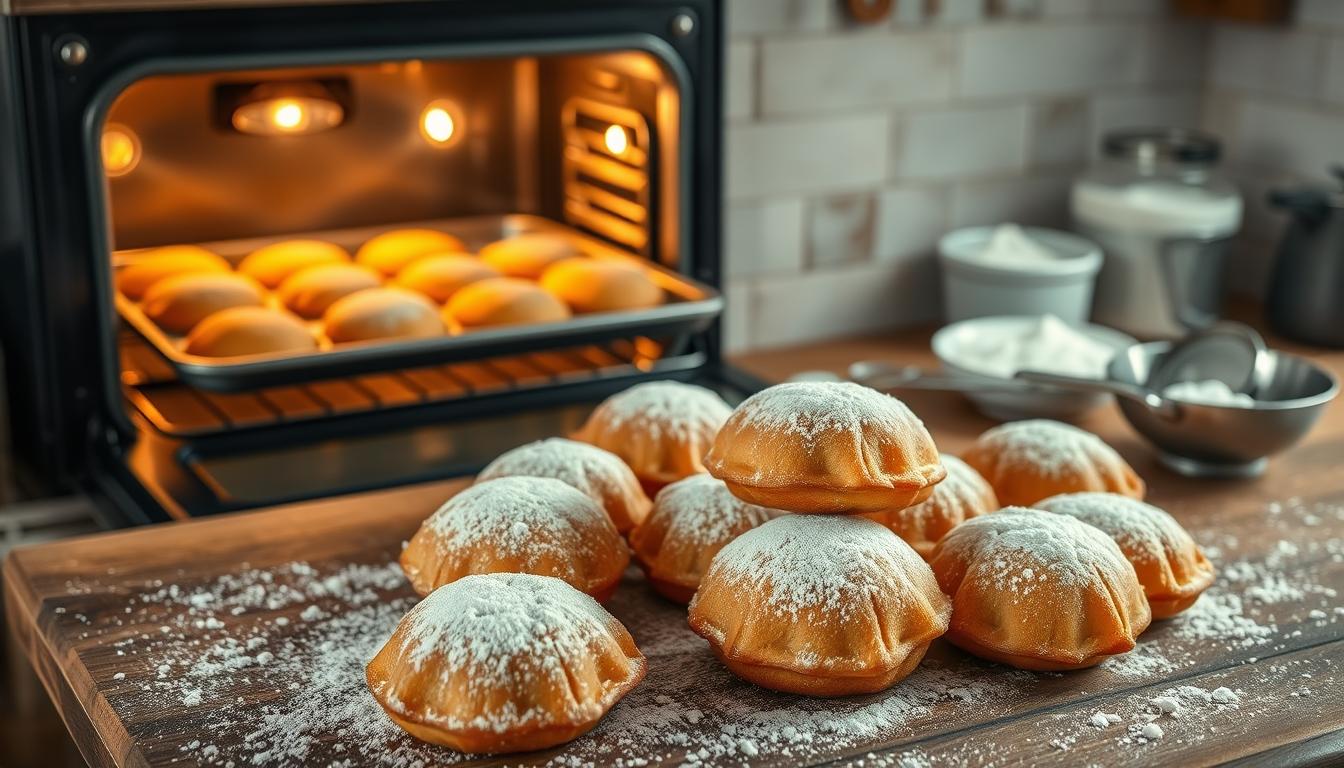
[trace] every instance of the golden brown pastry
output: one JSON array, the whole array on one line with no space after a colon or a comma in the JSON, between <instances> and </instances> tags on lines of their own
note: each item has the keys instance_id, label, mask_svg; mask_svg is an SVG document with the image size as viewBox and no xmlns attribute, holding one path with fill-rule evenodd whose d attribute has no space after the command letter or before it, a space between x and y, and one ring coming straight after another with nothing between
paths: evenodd
<instances>
[{"instance_id":1,"label":"golden brown pastry","mask_svg":"<svg viewBox=\"0 0 1344 768\"><path fill-rule=\"evenodd\" d=\"M991 487L977 472L955 456L945 454L940 457L947 476L936 486L928 499L910 507L865 514L864 516L886 526L914 548L924 559L928 559L935 545L948 531L968 519L997 510L999 505Z\"/></svg>"},{"instance_id":2,"label":"golden brown pastry","mask_svg":"<svg viewBox=\"0 0 1344 768\"><path fill-rule=\"evenodd\" d=\"M416 738L469 753L493 754L543 749L567 742L589 731L616 702L640 682L648 665L625 627L597 603L558 579L524 574L470 575L432 592L403 618L389 640L367 665L366 678L370 691L393 721Z\"/></svg>"},{"instance_id":3,"label":"golden brown pastry","mask_svg":"<svg viewBox=\"0 0 1344 768\"><path fill-rule=\"evenodd\" d=\"M401 286L421 293L441 304L446 302L459 290L472 283L501 276L499 272L474 256L463 254L445 254L424 257L410 263L397 274L396 282Z\"/></svg>"},{"instance_id":4,"label":"golden brown pastry","mask_svg":"<svg viewBox=\"0 0 1344 768\"><path fill-rule=\"evenodd\" d=\"M242 275L231 273L207 273L180 274L165 278L155 283L147 290L141 303L144 314L159 327L172 334L185 334L206 317L225 309L243 306L262 306L265 297L264 290L254 280Z\"/></svg>"},{"instance_id":5,"label":"golden brown pastry","mask_svg":"<svg viewBox=\"0 0 1344 768\"><path fill-rule=\"evenodd\" d=\"M1043 510L1076 518L1103 531L1114 540L1134 568L1148 601L1154 619L1168 618L1190 607L1214 581L1214 568L1188 533L1171 515L1156 507L1137 500L1111 493L1078 493L1055 496L1041 502L1036 506Z\"/></svg>"},{"instance_id":6,"label":"golden brown pastry","mask_svg":"<svg viewBox=\"0 0 1344 768\"><path fill-rule=\"evenodd\" d=\"M645 520L652 505L633 473L616 455L592 445L562 438L551 438L530 443L502 454L482 470L475 479L478 483L502 477L522 476L555 478L583 492L603 507L617 530L623 534Z\"/></svg>"},{"instance_id":7,"label":"golden brown pastry","mask_svg":"<svg viewBox=\"0 0 1344 768\"><path fill-rule=\"evenodd\" d=\"M630 542L635 557L654 589L669 599L681 603L688 603L696 591L714 556L733 539L776 516L779 512L744 502L732 495L723 482L706 474L696 474L670 484L658 493L651 516L632 531Z\"/></svg>"},{"instance_id":8,"label":"golden brown pastry","mask_svg":"<svg viewBox=\"0 0 1344 768\"><path fill-rule=\"evenodd\" d=\"M255 279L268 288L275 289L288 277L303 269L322 264L347 263L351 258L345 249L335 244L323 241L307 239L296 239L271 244L254 251L242 260L238 267L238 271Z\"/></svg>"},{"instance_id":9,"label":"golden brown pastry","mask_svg":"<svg viewBox=\"0 0 1344 768\"><path fill-rule=\"evenodd\" d=\"M1062 422L1047 420L1027 420L1002 424L983 433L963 456L964 460L990 482L1000 503L1006 506L1031 506L1043 499L1063 493L1094 491L1117 493L1135 498L1143 498L1145 483L1116 451L1095 435Z\"/></svg>"},{"instance_id":10,"label":"golden brown pastry","mask_svg":"<svg viewBox=\"0 0 1344 768\"><path fill-rule=\"evenodd\" d=\"M854 514L903 508L924 501L945 475L936 447L921 421L898 399L849 382L791 382L770 387L750 397L737 408L717 436L704 464L710 473L724 481L737 497L763 506L797 512Z\"/></svg>"},{"instance_id":11,"label":"golden brown pastry","mask_svg":"<svg viewBox=\"0 0 1344 768\"><path fill-rule=\"evenodd\" d=\"M163 278L179 274L194 273L223 273L231 271L231 266L225 259L204 248L190 245L176 245L156 248L142 254L134 261L118 271L115 280L117 288L126 297L137 301L141 299L149 287Z\"/></svg>"},{"instance_id":12,"label":"golden brown pastry","mask_svg":"<svg viewBox=\"0 0 1344 768\"><path fill-rule=\"evenodd\" d=\"M953 613L947 639L971 654L1024 669L1051 671L1077 669L1096 665L1112 655L1128 652L1151 621L1150 610L1134 570L1116 544L1101 531L1074 518L1033 509L1011 507L967 521L951 531L936 546L930 563L943 591L952 596Z\"/></svg>"},{"instance_id":13,"label":"golden brown pastry","mask_svg":"<svg viewBox=\"0 0 1344 768\"><path fill-rule=\"evenodd\" d=\"M654 495L664 486L681 478L705 471L702 460L716 434L732 411L719 395L705 388L672 381L654 381L636 385L602 401L573 438L592 444L616 454L632 469L649 495Z\"/></svg>"},{"instance_id":14,"label":"golden brown pastry","mask_svg":"<svg viewBox=\"0 0 1344 768\"><path fill-rule=\"evenodd\" d=\"M551 266L563 260L583 256L583 252L569 239L560 235L540 233L516 235L490 244L481 249L480 256L486 263L508 276L537 280Z\"/></svg>"},{"instance_id":15,"label":"golden brown pastry","mask_svg":"<svg viewBox=\"0 0 1344 768\"><path fill-rule=\"evenodd\" d=\"M414 589L422 595L471 573L518 572L557 577L601 601L612 595L630 559L628 548L603 509L586 494L555 478L506 477L475 484L452 497L422 524L401 555L400 563Z\"/></svg>"},{"instance_id":16,"label":"golden brown pastry","mask_svg":"<svg viewBox=\"0 0 1344 768\"><path fill-rule=\"evenodd\" d=\"M356 253L356 261L376 270L389 277L394 276L410 263L425 256L449 253L460 253L466 250L464 243L455 236L436 230L421 228L411 228L389 231L374 237L364 243Z\"/></svg>"},{"instance_id":17,"label":"golden brown pastry","mask_svg":"<svg viewBox=\"0 0 1344 768\"><path fill-rule=\"evenodd\" d=\"M344 263L334 263L308 267L292 274L282 282L276 294L286 307L302 317L309 319L320 319L328 308L337 300L358 291L379 286L382 280L377 273L363 266Z\"/></svg>"},{"instance_id":18,"label":"golden brown pastry","mask_svg":"<svg viewBox=\"0 0 1344 768\"><path fill-rule=\"evenodd\" d=\"M436 307L424 296L397 288L370 288L343 297L331 304L323 318L326 335L334 344L390 338L421 338L443 335L445 330Z\"/></svg>"},{"instance_id":19,"label":"golden brown pastry","mask_svg":"<svg viewBox=\"0 0 1344 768\"><path fill-rule=\"evenodd\" d=\"M491 278L472 283L458 291L451 297L443 311L444 321L468 329L482 327L557 322L570 318L570 311L563 302L531 281L514 278Z\"/></svg>"},{"instance_id":20,"label":"golden brown pastry","mask_svg":"<svg viewBox=\"0 0 1344 768\"><path fill-rule=\"evenodd\" d=\"M243 306L223 310L208 317L195 326L188 336L185 351L189 354L210 357L229 357L284 352L300 352L317 350L317 343L309 329L301 320L286 312L261 307Z\"/></svg>"},{"instance_id":21,"label":"golden brown pastry","mask_svg":"<svg viewBox=\"0 0 1344 768\"><path fill-rule=\"evenodd\" d=\"M927 564L907 544L881 525L854 516L782 515L741 535L716 554L689 607L689 622L731 671L752 683L780 691L819 696L839 696L881 691L909 674L923 657L931 641L946 632L951 606Z\"/></svg>"},{"instance_id":22,"label":"golden brown pastry","mask_svg":"<svg viewBox=\"0 0 1344 768\"><path fill-rule=\"evenodd\" d=\"M585 259L565 259L548 268L541 277L541 286L563 300L577 313L586 313L641 309L656 306L663 302L664 294L661 288L652 281L642 267L614 260Z\"/></svg>"}]
</instances>

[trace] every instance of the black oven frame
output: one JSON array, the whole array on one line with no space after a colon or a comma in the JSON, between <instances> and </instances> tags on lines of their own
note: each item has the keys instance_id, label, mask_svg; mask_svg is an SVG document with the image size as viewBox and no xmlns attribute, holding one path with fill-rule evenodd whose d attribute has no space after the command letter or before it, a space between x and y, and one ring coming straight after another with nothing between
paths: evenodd
<instances>
[{"instance_id":1,"label":"black oven frame","mask_svg":"<svg viewBox=\"0 0 1344 768\"><path fill-rule=\"evenodd\" d=\"M723 30L721 0L589 0L560 3L553 0L434 0L426 2L0 16L0 170L0 213L0 317L13 450L29 493L91 490L113 525L166 519L163 498L128 468L128 457L145 439L127 418L117 377L117 316L112 305L101 197L91 183L103 183L91 153L105 95L128 75L161 60L205 63L226 60L306 63L353 50L365 57L406 57L456 47L476 53L556 50L640 38L677 57L687 79L681 101L693 114L684 124L691 160L682 171L686 273L711 286L720 287ZM389 414L277 429L264 442L353 437L412 419L450 421L573 403L600 397L636 379L431 406L413 414ZM758 383L722 364L720 322L692 340L705 362L678 376L742 392ZM207 450L246 450L257 435L213 437ZM88 53L81 62L63 60L61 50L75 42ZM171 451L201 450L203 446L168 445Z\"/></svg>"}]
</instances>

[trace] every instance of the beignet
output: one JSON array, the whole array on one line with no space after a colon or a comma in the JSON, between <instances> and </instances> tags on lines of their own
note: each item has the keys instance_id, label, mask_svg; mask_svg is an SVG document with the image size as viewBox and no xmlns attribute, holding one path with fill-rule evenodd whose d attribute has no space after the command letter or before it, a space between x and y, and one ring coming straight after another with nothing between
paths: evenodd
<instances>
[{"instance_id":1,"label":"beignet","mask_svg":"<svg viewBox=\"0 0 1344 768\"><path fill-rule=\"evenodd\" d=\"M602 601L613 593L630 559L628 548L603 509L586 494L555 478L505 477L473 485L449 499L423 523L402 552L400 563L413 588L422 595L472 573L518 572L555 577Z\"/></svg>"},{"instance_id":2,"label":"beignet","mask_svg":"<svg viewBox=\"0 0 1344 768\"><path fill-rule=\"evenodd\" d=\"M1039 503L1037 508L1074 517L1101 530L1114 540L1134 568L1145 593L1154 619L1168 618L1190 607L1214 581L1214 568L1188 533L1169 513L1147 503L1115 494L1103 493L1079 493L1054 496Z\"/></svg>"},{"instance_id":3,"label":"beignet","mask_svg":"<svg viewBox=\"0 0 1344 768\"><path fill-rule=\"evenodd\" d=\"M640 309L657 306L664 301L663 290L647 276L645 269L633 264L612 260L584 259L566 259L548 268L541 277L541 286L564 301L577 313L584 313Z\"/></svg>"},{"instance_id":4,"label":"beignet","mask_svg":"<svg viewBox=\"0 0 1344 768\"><path fill-rule=\"evenodd\" d=\"M933 441L922 422L900 400L860 385L846 382L791 382L770 387L743 401L720 430L704 463L710 473L725 481L734 494L747 501L768 507L797 512L849 514L899 509L924 501L946 474Z\"/></svg>"},{"instance_id":5,"label":"beignet","mask_svg":"<svg viewBox=\"0 0 1344 768\"><path fill-rule=\"evenodd\" d=\"M657 495L651 515L631 533L630 542L635 558L656 591L674 602L689 603L714 557L728 542L781 513L745 502L732 495L723 482L706 474L695 474L664 487Z\"/></svg>"},{"instance_id":6,"label":"beignet","mask_svg":"<svg viewBox=\"0 0 1344 768\"><path fill-rule=\"evenodd\" d=\"M176 245L156 248L142 254L132 262L117 271L115 280L117 288L122 294L133 300L140 300L153 284L167 277L179 274L207 272L216 273L226 273L232 271L229 262L205 248L189 245Z\"/></svg>"},{"instance_id":7,"label":"beignet","mask_svg":"<svg viewBox=\"0 0 1344 768\"><path fill-rule=\"evenodd\" d=\"M480 250L480 256L488 264L507 276L537 280L551 266L567 259L584 256L583 252L569 239L559 235L544 233L524 233L488 244Z\"/></svg>"},{"instance_id":8,"label":"beignet","mask_svg":"<svg viewBox=\"0 0 1344 768\"><path fill-rule=\"evenodd\" d=\"M1130 651L1151 620L1151 613L1134 570L1117 545L1101 531L1074 518L1034 509L1012 507L966 521L952 530L936 545L930 562L942 591L952 596L953 611L947 640L974 655L1024 669L1054 671L1092 667L1110 656Z\"/></svg>"},{"instance_id":9,"label":"beignet","mask_svg":"<svg viewBox=\"0 0 1344 768\"><path fill-rule=\"evenodd\" d=\"M491 754L543 749L569 741L590 730L602 716L643 678L648 664L624 626L592 599L559 580L532 574L470 575L434 591L408 613L366 668L367 686L390 718L400 727L419 739L465 752Z\"/></svg>"},{"instance_id":10,"label":"beignet","mask_svg":"<svg viewBox=\"0 0 1344 768\"><path fill-rule=\"evenodd\" d=\"M471 283L502 276L499 272L476 257L466 254L455 253L426 256L410 263L397 274L396 281L401 286L421 293L441 304L449 301L454 294Z\"/></svg>"},{"instance_id":11,"label":"beignet","mask_svg":"<svg viewBox=\"0 0 1344 768\"><path fill-rule=\"evenodd\" d=\"M731 671L752 683L780 691L819 696L837 696L879 691L905 677L915 668L932 641L947 629L951 606L930 569L912 548L882 525L857 517L784 514L741 535L716 554L689 607L689 622Z\"/></svg>"},{"instance_id":12,"label":"beignet","mask_svg":"<svg viewBox=\"0 0 1344 768\"><path fill-rule=\"evenodd\" d=\"M1116 451L1094 434L1061 422L1048 420L1027 420L1006 423L985 431L962 457L989 482L1000 503L1006 506L1031 506L1043 499L1063 493L1093 491L1117 493L1135 498L1143 498L1145 483Z\"/></svg>"},{"instance_id":13,"label":"beignet","mask_svg":"<svg viewBox=\"0 0 1344 768\"><path fill-rule=\"evenodd\" d=\"M569 308L559 299L529 280L504 277L496 277L472 282L454 293L442 311L445 323L467 329L484 327L557 322L568 319L571 315Z\"/></svg>"},{"instance_id":14,"label":"beignet","mask_svg":"<svg viewBox=\"0 0 1344 768\"><path fill-rule=\"evenodd\" d=\"M966 463L954 456L944 454L940 457L947 476L936 486L928 499L910 507L865 514L864 516L886 526L913 547L927 561L936 543L951 530L964 521L999 509L999 504L989 483Z\"/></svg>"},{"instance_id":15,"label":"beignet","mask_svg":"<svg viewBox=\"0 0 1344 768\"><path fill-rule=\"evenodd\" d=\"M384 232L364 242L356 252L356 261L389 277L394 276L409 264L422 257L444 253L459 253L465 251L465 245L459 238L441 231L423 228L409 228Z\"/></svg>"},{"instance_id":16,"label":"beignet","mask_svg":"<svg viewBox=\"0 0 1344 768\"><path fill-rule=\"evenodd\" d=\"M652 505L630 468L617 456L593 445L563 438L549 438L524 445L500 455L478 474L476 483L512 476L550 477L561 481L584 493L603 507L618 531L623 534L645 520Z\"/></svg>"},{"instance_id":17,"label":"beignet","mask_svg":"<svg viewBox=\"0 0 1344 768\"><path fill-rule=\"evenodd\" d=\"M268 288L277 288L288 277L304 269L323 264L347 263L350 259L348 252L338 245L324 241L308 239L298 239L279 242L257 249L244 258L238 265L238 271L253 278Z\"/></svg>"},{"instance_id":18,"label":"beignet","mask_svg":"<svg viewBox=\"0 0 1344 768\"><path fill-rule=\"evenodd\" d=\"M717 394L705 388L672 381L656 381L638 384L608 398L597 407L574 436L578 440L598 446L619 456L635 473L649 495L655 495L663 486L687 476L706 471L702 461L716 434L731 412L730 406Z\"/></svg>"},{"instance_id":19,"label":"beignet","mask_svg":"<svg viewBox=\"0 0 1344 768\"><path fill-rule=\"evenodd\" d=\"M265 290L254 280L241 274L231 273L196 272L178 274L161 279L149 287L142 300L141 307L147 317L170 334L186 334L204 319L225 309L247 306L260 307L265 301Z\"/></svg>"},{"instance_id":20,"label":"beignet","mask_svg":"<svg viewBox=\"0 0 1344 768\"><path fill-rule=\"evenodd\" d=\"M187 338L185 350L188 354L210 357L229 357L271 353L315 351L318 347L316 340L303 322L287 312L260 307L242 306L222 310L204 319L193 328Z\"/></svg>"}]
</instances>

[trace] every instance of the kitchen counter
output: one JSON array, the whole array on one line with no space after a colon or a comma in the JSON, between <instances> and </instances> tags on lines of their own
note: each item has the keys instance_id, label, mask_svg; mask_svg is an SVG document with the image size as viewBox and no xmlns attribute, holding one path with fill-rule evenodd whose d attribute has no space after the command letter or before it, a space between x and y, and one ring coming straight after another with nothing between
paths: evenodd
<instances>
[{"instance_id":1,"label":"kitchen counter","mask_svg":"<svg viewBox=\"0 0 1344 768\"><path fill-rule=\"evenodd\" d=\"M1117 448L1149 483L1149 500L1168 509L1189 528L1219 566L1219 582L1185 615L1152 625L1134 652L1091 670L1062 674L1025 673L978 661L938 640L920 670L887 692L835 700L810 700L763 691L733 678L685 627L684 609L656 598L633 570L609 605L650 658L650 676L589 735L563 748L497 761L514 765L648 764L818 764L863 758L867 765L940 764L1117 765L1310 764L1344 759L1344 405L1335 402L1306 442L1274 460L1264 478L1239 481L1195 481L1164 470L1111 408L1083 423ZM95 765L387 764L453 763L462 756L416 742L388 725L362 687L362 660L380 644L413 597L391 562L417 524L462 483L444 482L179 524L100 535L16 550L4 564L8 619L88 761ZM771 379L809 368L839 371L861 357L930 365L926 333L916 332L742 355L739 364ZM942 449L956 453L990 424L954 394L919 392L904 398L928 425ZM1338 375L1344 373L1344 353L1313 354ZM1162 715L1154 699L1177 712Z\"/></svg>"}]
</instances>

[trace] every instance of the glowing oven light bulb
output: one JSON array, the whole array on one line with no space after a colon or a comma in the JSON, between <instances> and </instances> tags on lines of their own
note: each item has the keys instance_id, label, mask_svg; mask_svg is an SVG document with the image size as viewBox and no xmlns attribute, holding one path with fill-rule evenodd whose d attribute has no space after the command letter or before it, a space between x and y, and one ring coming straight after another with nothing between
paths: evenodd
<instances>
[{"instance_id":1,"label":"glowing oven light bulb","mask_svg":"<svg viewBox=\"0 0 1344 768\"><path fill-rule=\"evenodd\" d=\"M424 134L433 144L444 144L451 140L455 132L455 122L449 111L441 106L431 106L424 111L422 118L422 129Z\"/></svg>"},{"instance_id":2,"label":"glowing oven light bulb","mask_svg":"<svg viewBox=\"0 0 1344 768\"><path fill-rule=\"evenodd\" d=\"M629 141L627 133L625 129L618 125L612 124L604 131L604 143L609 152L615 155L623 155L627 150L629 145Z\"/></svg>"},{"instance_id":3,"label":"glowing oven light bulb","mask_svg":"<svg viewBox=\"0 0 1344 768\"><path fill-rule=\"evenodd\" d=\"M120 126L108 126L101 136L100 148L104 169L108 176L115 177L122 176L130 172L137 166L140 159L140 146L135 134L128 129Z\"/></svg>"},{"instance_id":4,"label":"glowing oven light bulb","mask_svg":"<svg viewBox=\"0 0 1344 768\"><path fill-rule=\"evenodd\" d=\"M305 110L298 102L290 100L283 100L276 103L271 115L271 122L282 131L293 131L304 127L306 120Z\"/></svg>"}]
</instances>

